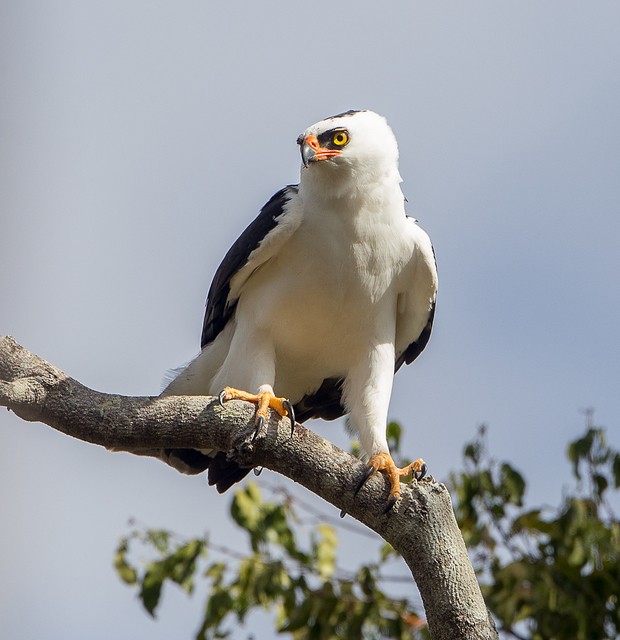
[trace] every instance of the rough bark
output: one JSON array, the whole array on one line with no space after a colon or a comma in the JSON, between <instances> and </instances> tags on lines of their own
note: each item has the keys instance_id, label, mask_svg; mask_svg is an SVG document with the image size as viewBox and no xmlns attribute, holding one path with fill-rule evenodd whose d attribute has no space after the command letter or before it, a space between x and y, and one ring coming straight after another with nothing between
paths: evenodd
<instances>
[{"instance_id":1,"label":"rough bark","mask_svg":"<svg viewBox=\"0 0 620 640\"><path fill-rule=\"evenodd\" d=\"M364 470L361 462L299 424L291 438L289 421L272 418L263 436L251 444L248 439L253 430L254 409L246 403L233 401L221 408L215 398L205 396L133 397L101 393L88 388L22 347L9 337L0 338L0 406L5 406L24 420L41 422L63 433L87 442L119 450L148 449L175 447L210 448L231 452L242 465L266 467L292 479L369 527L393 546L403 556L421 593L432 640L490 640L498 637L494 624L487 610L454 515L449 494L445 486L430 478L403 487L402 499L389 514L382 514L386 502L387 482L381 475L371 479L355 498L352 490Z\"/></svg>"}]
</instances>

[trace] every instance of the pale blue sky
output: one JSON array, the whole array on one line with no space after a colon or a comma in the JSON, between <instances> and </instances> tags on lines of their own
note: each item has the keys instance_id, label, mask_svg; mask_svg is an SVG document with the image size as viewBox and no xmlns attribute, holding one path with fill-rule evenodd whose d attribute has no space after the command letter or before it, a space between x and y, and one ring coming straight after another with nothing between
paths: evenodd
<instances>
[{"instance_id":1,"label":"pale blue sky","mask_svg":"<svg viewBox=\"0 0 620 640\"><path fill-rule=\"evenodd\" d=\"M434 335L424 356L397 376L390 414L405 426L405 451L425 457L438 480L459 465L462 447L482 421L489 424L493 454L511 460L532 483L531 502L555 502L568 475L564 444L583 429L582 409L591 407L618 447L620 327L620 5L616 2L526 1L256 2L19 0L0 5L0 329L94 389L127 394L158 394L165 371L190 359L198 348L205 294L214 271L229 245L275 190L299 177L298 134L310 123L348 108L371 108L385 115L398 136L407 206L435 241L441 286ZM226 515L229 498L216 495L201 478L186 478L159 463L90 446L0 413L0 623L3 639L192 638L203 604L167 590L159 622L152 622L111 570L112 551L130 516L189 535L211 530L215 539L238 540ZM315 423L309 426L344 446L348 442L341 425Z\"/></svg>"}]
</instances>

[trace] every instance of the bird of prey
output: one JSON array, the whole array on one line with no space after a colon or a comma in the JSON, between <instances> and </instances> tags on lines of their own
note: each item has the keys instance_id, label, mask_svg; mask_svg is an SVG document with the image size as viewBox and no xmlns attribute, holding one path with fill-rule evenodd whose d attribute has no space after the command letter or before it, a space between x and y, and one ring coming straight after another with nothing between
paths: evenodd
<instances>
[{"instance_id":1,"label":"bird of prey","mask_svg":"<svg viewBox=\"0 0 620 640\"><path fill-rule=\"evenodd\" d=\"M422 458L399 470L390 456L385 430L394 373L405 363L411 363L425 347L431 334L437 287L435 256L429 237L405 211L405 199L401 190L396 137L383 117L369 110L344 112L311 125L297 138L302 160L300 182L277 191L231 247L216 272L208 294L199 355L174 378L163 394L186 395L220 395L220 402L239 398L257 404L256 425L258 433L270 408L293 423L313 418L334 419L346 414L367 455L368 469L364 481L378 471L385 472L391 486L388 502L392 506L400 496L400 478L412 473L419 478L426 472ZM208 479L221 493L248 474L222 452L167 448L159 456L183 473L200 473L208 468Z\"/></svg>"}]
</instances>

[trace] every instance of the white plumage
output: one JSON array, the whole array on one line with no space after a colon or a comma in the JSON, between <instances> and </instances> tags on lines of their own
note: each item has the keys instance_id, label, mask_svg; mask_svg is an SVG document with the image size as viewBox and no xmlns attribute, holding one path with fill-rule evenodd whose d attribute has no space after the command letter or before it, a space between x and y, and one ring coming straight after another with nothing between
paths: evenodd
<instances>
[{"instance_id":1,"label":"white plumage","mask_svg":"<svg viewBox=\"0 0 620 640\"><path fill-rule=\"evenodd\" d=\"M415 221L405 215L396 140L385 119L372 111L353 111L312 124L299 138L303 162L299 186L290 186L276 194L230 250L216 274L208 297L201 353L166 387L165 394L215 395L227 386L254 392L269 389L291 401L300 419L316 416L332 418L347 412L368 456L387 452L386 423L394 372L404 363L413 360L425 346L431 330L437 286L437 276L431 240ZM199 472L211 464L212 452L204 460L184 450L166 450L161 457L184 472ZM247 473L221 456L210 470L210 481L223 490Z\"/></svg>"}]
</instances>

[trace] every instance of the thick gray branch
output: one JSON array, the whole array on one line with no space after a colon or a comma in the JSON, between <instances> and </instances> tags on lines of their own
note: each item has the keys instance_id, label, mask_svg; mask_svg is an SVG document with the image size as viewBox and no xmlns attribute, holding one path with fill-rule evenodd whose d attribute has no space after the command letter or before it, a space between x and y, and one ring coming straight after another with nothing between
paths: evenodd
<instances>
[{"instance_id":1,"label":"thick gray branch","mask_svg":"<svg viewBox=\"0 0 620 640\"><path fill-rule=\"evenodd\" d=\"M22 347L9 337L0 338L0 403L25 420L42 422L63 433L91 443L119 450L131 450L182 447L228 451L244 466L264 466L292 479L372 529L399 551L410 568L422 595L432 640L490 640L498 637L485 605L461 535L455 520L448 490L431 478L403 487L402 500L388 515L381 513L386 501L387 484L382 476L374 477L354 499L352 490L363 471L363 465L347 453L300 425L291 438L289 421L272 419L264 436L250 445L247 438L253 429L254 409L246 403L232 401L222 408L213 397L178 396L160 397L130 397L100 393L86 387Z\"/></svg>"}]
</instances>

